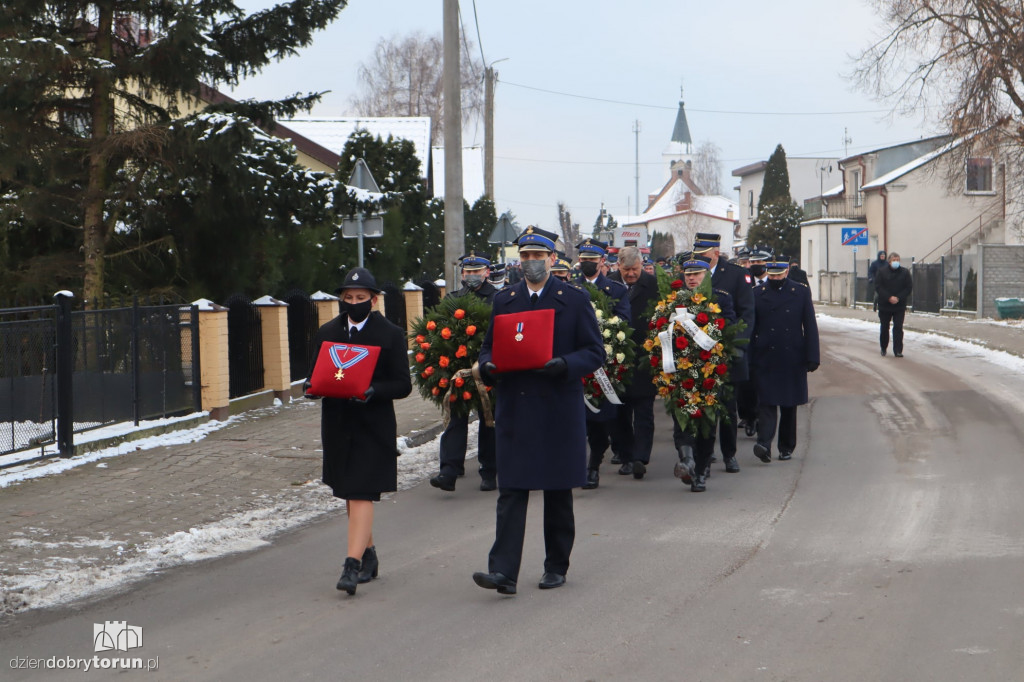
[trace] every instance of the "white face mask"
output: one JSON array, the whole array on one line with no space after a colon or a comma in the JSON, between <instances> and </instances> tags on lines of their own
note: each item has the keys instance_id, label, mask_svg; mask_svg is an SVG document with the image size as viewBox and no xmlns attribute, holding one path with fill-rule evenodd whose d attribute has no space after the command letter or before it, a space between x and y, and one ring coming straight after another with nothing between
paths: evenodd
<instances>
[{"instance_id":1,"label":"white face mask","mask_svg":"<svg viewBox=\"0 0 1024 682\"><path fill-rule=\"evenodd\" d=\"M891 262L890 265L894 270L900 268L900 261L896 260Z\"/></svg>"}]
</instances>

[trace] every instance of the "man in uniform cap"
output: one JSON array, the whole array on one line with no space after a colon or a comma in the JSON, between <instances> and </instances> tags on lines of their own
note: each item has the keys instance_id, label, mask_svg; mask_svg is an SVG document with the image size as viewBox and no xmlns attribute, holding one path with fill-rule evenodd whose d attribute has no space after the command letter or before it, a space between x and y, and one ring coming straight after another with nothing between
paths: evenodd
<instances>
[{"instance_id":1,"label":"man in uniform cap","mask_svg":"<svg viewBox=\"0 0 1024 682\"><path fill-rule=\"evenodd\" d=\"M551 269L551 274L562 281L568 281L572 264L565 258L565 254L557 250L555 262Z\"/></svg>"},{"instance_id":2,"label":"man in uniform cap","mask_svg":"<svg viewBox=\"0 0 1024 682\"><path fill-rule=\"evenodd\" d=\"M817 370L820 361L818 333L810 290L806 285L788 281L789 260L780 256L767 264L768 282L755 288L756 322L751 339L750 354L758 397L757 438L753 453L765 463L771 462L771 445L778 430L778 459L789 460L796 446L797 406L808 403L807 373Z\"/></svg>"},{"instance_id":3,"label":"man in uniform cap","mask_svg":"<svg viewBox=\"0 0 1024 682\"><path fill-rule=\"evenodd\" d=\"M757 394L753 377L754 368L748 364L748 380L735 382L736 393L737 413L739 420L737 428L743 428L748 438L756 435L757 405ZM765 264L771 257L770 252L765 248L757 246L748 254L749 263L748 270L751 274L751 286L756 287L768 280Z\"/></svg>"},{"instance_id":4,"label":"man in uniform cap","mask_svg":"<svg viewBox=\"0 0 1024 682\"><path fill-rule=\"evenodd\" d=\"M675 475L691 485L691 492L703 492L706 488L706 479L715 445L715 425L706 436L683 431L673 416L673 441L679 455L679 461L674 469ZM700 286L708 274L710 267L709 258L693 253L682 265L683 282L686 289L693 290ZM723 290L712 288L712 300L720 306L724 318L730 323L735 323L737 319L731 296ZM734 363L730 360L728 364L731 372Z\"/></svg>"},{"instance_id":5,"label":"man in uniform cap","mask_svg":"<svg viewBox=\"0 0 1024 682\"><path fill-rule=\"evenodd\" d=\"M496 386L496 412L498 487L495 540L489 554L488 571L475 573L472 578L479 587L496 590L501 594L515 594L521 561L530 490L544 490L545 569L538 587L546 590L564 585L575 534L572 489L586 483L585 413L582 378L604 365L605 353L598 326L588 295L578 288L549 276L554 261L555 235L530 226L517 240L525 279L496 293L491 322L482 346L479 362L482 380ZM547 309L554 311L552 358L539 370L498 373L493 357L495 316Z\"/></svg>"},{"instance_id":6,"label":"man in uniform cap","mask_svg":"<svg viewBox=\"0 0 1024 682\"><path fill-rule=\"evenodd\" d=\"M504 263L497 263L491 265L488 281L496 290L501 289L505 283L506 267Z\"/></svg>"},{"instance_id":7,"label":"man in uniform cap","mask_svg":"<svg viewBox=\"0 0 1024 682\"><path fill-rule=\"evenodd\" d=\"M605 276L600 270L605 261L607 245L603 242L588 237L577 245L580 274L579 283L587 283L612 299L613 313L625 321L629 322L631 313L626 286ZM595 413L588 411L586 427L590 454L588 465L587 482L583 487L587 489L597 488L599 484L599 467L614 435L617 443L618 438L613 430L616 426L617 406L605 400L599 412Z\"/></svg>"},{"instance_id":8,"label":"man in uniform cap","mask_svg":"<svg viewBox=\"0 0 1024 682\"><path fill-rule=\"evenodd\" d=\"M736 336L740 339L749 339L754 323L754 305L749 273L744 268L720 259L720 235L711 233L696 233L693 249L693 254L706 256L710 262L711 278L712 287L726 292L732 297L737 317L746 324L746 328ZM737 437L737 412L735 390L732 395L724 404L728 412L728 419L720 422L720 446L727 473L737 473L740 469L736 459ZM730 381L734 383L748 379L747 360L745 356L735 359L730 368Z\"/></svg>"},{"instance_id":9,"label":"man in uniform cap","mask_svg":"<svg viewBox=\"0 0 1024 682\"><path fill-rule=\"evenodd\" d=\"M430 479L431 486L446 491L454 491L457 478L464 474L466 452L468 441L468 415L459 416L451 414L449 424L440 437L440 472ZM497 290L487 280L487 274L491 264L489 260L472 252L460 258L463 286L459 290L450 292L445 298L457 298L471 295L491 304ZM479 473L481 477L480 490L491 491L496 489L495 439L494 427L486 425L482 416L478 414L478 455Z\"/></svg>"}]
</instances>

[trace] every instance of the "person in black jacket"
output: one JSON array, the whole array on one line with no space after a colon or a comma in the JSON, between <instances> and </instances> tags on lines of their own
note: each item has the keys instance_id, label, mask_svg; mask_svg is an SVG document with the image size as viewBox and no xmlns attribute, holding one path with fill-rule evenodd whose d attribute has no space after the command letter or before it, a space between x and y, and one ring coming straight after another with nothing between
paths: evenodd
<instances>
[{"instance_id":1,"label":"person in black jacket","mask_svg":"<svg viewBox=\"0 0 1024 682\"><path fill-rule=\"evenodd\" d=\"M654 404L656 389L652 381L649 357L642 349L648 333L648 309L660 298L656 276L643 272L642 254L637 247L624 247L618 252L619 270L608 278L614 281L621 281L628 289L626 296L630 309L630 326L633 331L632 337L637 347L633 376L618 411L617 441L622 465L619 471L622 475L636 474L637 468L644 472L650 461L654 435ZM635 466L638 461L643 468Z\"/></svg>"},{"instance_id":2,"label":"person in black jacket","mask_svg":"<svg viewBox=\"0 0 1024 682\"><path fill-rule=\"evenodd\" d=\"M331 487L334 496L345 500L348 518L347 557L336 589L355 594L357 583L367 583L378 575L378 562L373 539L373 502L380 500L381 493L397 491L397 425L393 401L409 396L412 388L408 357L408 344L405 332L378 312L372 311L380 292L372 274L364 268L353 268L340 288L342 313L322 326L316 336L316 350L325 342L374 346L381 348L370 384L363 398L342 399L324 397L322 401L321 431L323 451L323 482ZM312 377L317 360L314 360L308 376Z\"/></svg>"},{"instance_id":3,"label":"person in black jacket","mask_svg":"<svg viewBox=\"0 0 1024 682\"><path fill-rule=\"evenodd\" d=\"M878 306L878 299L877 292L874 291L875 287L875 281L879 270L888 266L887 259L887 254L883 249L877 252L877 258L868 266L868 282L870 289L873 293L873 310L877 312Z\"/></svg>"},{"instance_id":4,"label":"person in black jacket","mask_svg":"<svg viewBox=\"0 0 1024 682\"><path fill-rule=\"evenodd\" d=\"M889 325L892 324L892 334L894 357L903 357L903 324L906 311L907 301L912 291L913 285L912 277L909 271L901 267L899 253L889 253L888 266L878 270L875 279L875 287L877 294L880 325L880 351L882 356L886 355L889 342Z\"/></svg>"},{"instance_id":5,"label":"person in black jacket","mask_svg":"<svg viewBox=\"0 0 1024 682\"><path fill-rule=\"evenodd\" d=\"M468 434L468 415L458 415L452 414L447 427L440 437L440 472L430 479L431 486L448 492L455 491L456 479L464 474ZM492 304L497 289L487 281L490 260L471 253L460 258L463 287L448 294L445 298L456 298L471 295ZM496 490L495 431L493 426L487 426L484 419L478 414L478 462L481 479L480 488L483 492Z\"/></svg>"}]
</instances>

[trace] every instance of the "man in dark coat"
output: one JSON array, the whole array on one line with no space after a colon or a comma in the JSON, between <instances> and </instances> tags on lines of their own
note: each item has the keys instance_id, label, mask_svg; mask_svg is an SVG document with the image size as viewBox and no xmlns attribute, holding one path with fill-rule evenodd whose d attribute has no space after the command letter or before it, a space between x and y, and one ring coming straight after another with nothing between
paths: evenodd
<instances>
[{"instance_id":1,"label":"man in dark coat","mask_svg":"<svg viewBox=\"0 0 1024 682\"><path fill-rule=\"evenodd\" d=\"M657 277L643 272L642 255L637 247L625 247L618 252L619 270L609 278L615 281L621 281L628 289L626 297L630 307L630 326L633 331L632 336L637 348L633 376L618 412L618 426L616 430L619 443L619 455L622 462L619 473L625 475L634 474L639 470L642 478L650 461L654 434L654 403L657 388L653 384L648 355L642 349L648 333L649 310L659 297Z\"/></svg>"},{"instance_id":2,"label":"man in dark coat","mask_svg":"<svg viewBox=\"0 0 1024 682\"><path fill-rule=\"evenodd\" d=\"M747 270L720 258L720 235L711 233L697 233L695 237L693 253L703 255L709 258L711 265L712 288L727 292L731 296L738 319L745 323L746 328L737 335L737 339L748 339L754 326L755 313L751 286L752 278ZM720 439L719 443L727 473L737 473L740 469L736 458L738 421L735 384L748 379L747 359L745 354L735 360L730 370L730 380L735 386L730 398L725 401L728 417L719 422Z\"/></svg>"},{"instance_id":3,"label":"man in dark coat","mask_svg":"<svg viewBox=\"0 0 1024 682\"><path fill-rule=\"evenodd\" d=\"M889 342L889 325L892 324L892 334L894 357L903 358L903 326L908 299L911 294L913 286L913 279L908 269L902 268L899 253L889 253L887 266L878 270L876 274L875 283L880 324L880 351L882 356L886 355Z\"/></svg>"},{"instance_id":4,"label":"man in dark coat","mask_svg":"<svg viewBox=\"0 0 1024 682\"><path fill-rule=\"evenodd\" d=\"M555 250L553 234L530 227L517 239L525 280L501 290L494 298L492 321L483 342L479 361L482 380L496 386L496 411L498 487L496 538L489 554L488 573L476 572L473 577L479 586L506 594L515 594L521 560L530 490L544 490L544 527L546 558L540 586L543 590L564 585L575 534L572 489L586 483L586 449L582 378L603 365L606 355L589 297L580 289L549 276ZM495 317L545 309L555 310L552 358L541 369L501 374L495 372L502 359L493 357Z\"/></svg>"},{"instance_id":5,"label":"man in dark coat","mask_svg":"<svg viewBox=\"0 0 1024 682\"><path fill-rule=\"evenodd\" d=\"M748 356L748 378L744 381L735 381L738 422L737 428L743 428L748 437L756 436L757 404L757 397L753 373L753 368L749 363L749 353ZM765 264L770 257L768 250L756 247L748 253L749 270L751 277L751 289L755 288L759 285L767 282L767 276Z\"/></svg>"},{"instance_id":6,"label":"man in dark coat","mask_svg":"<svg viewBox=\"0 0 1024 682\"><path fill-rule=\"evenodd\" d=\"M468 415L451 414L449 424L440 437L440 473L430 479L431 486L447 491L455 491L456 479L464 474L466 450L468 443ZM488 259L471 253L460 258L463 287L450 293L445 298L456 298L471 295L491 304L497 290L487 281L488 269L491 265ZM496 490L495 435L494 426L487 426L484 419L478 415L478 455L479 473L481 477L480 490L491 491Z\"/></svg>"},{"instance_id":7,"label":"man in dark coat","mask_svg":"<svg viewBox=\"0 0 1024 682\"><path fill-rule=\"evenodd\" d=\"M790 281L810 286L806 271L802 270L799 266L799 261L794 257L790 262L788 277Z\"/></svg>"},{"instance_id":8,"label":"man in dark coat","mask_svg":"<svg viewBox=\"0 0 1024 682\"><path fill-rule=\"evenodd\" d=\"M363 268L355 268L348 273L342 288L342 313L322 326L317 333L315 349L319 350L324 342L377 346L380 350L369 388L362 399L323 398L321 426L323 453L323 482L331 487L334 496L345 499L348 515L348 555L338 589L354 594L357 583L368 582L377 576L377 559L372 533L373 501L379 501L381 493L397 490L397 425L393 402L410 395L412 388L408 356L408 343L405 332L372 309L380 292L371 273ZM316 358L308 376L313 377Z\"/></svg>"},{"instance_id":9,"label":"man in dark coat","mask_svg":"<svg viewBox=\"0 0 1024 682\"><path fill-rule=\"evenodd\" d=\"M789 262L784 259L767 263L769 282L754 289L756 320L750 344L750 356L759 400L757 432L754 454L765 463L770 462L772 442L778 430L778 460L789 460L796 446L797 406L808 403L807 373L817 370L820 360L818 333L810 290L806 285L788 281Z\"/></svg>"},{"instance_id":10,"label":"man in dark coat","mask_svg":"<svg viewBox=\"0 0 1024 682\"><path fill-rule=\"evenodd\" d=\"M591 285L612 299L614 314L626 321L630 321L630 306L627 296L627 287L621 283L608 278L601 271L607 252L607 244L596 239L588 238L577 245L580 276L576 281ZM610 444L617 421L618 406L605 399L597 413L587 410L587 437L590 450L588 465L587 482L583 487L587 489L597 488L599 484L599 467ZM642 477L642 471L639 476L634 470L634 476Z\"/></svg>"},{"instance_id":11,"label":"man in dark coat","mask_svg":"<svg viewBox=\"0 0 1024 682\"><path fill-rule=\"evenodd\" d=\"M878 296L875 287L875 281L879 270L888 266L886 251L880 250L877 254L877 258L868 266L868 284L873 296L873 310L877 311Z\"/></svg>"},{"instance_id":12,"label":"man in dark coat","mask_svg":"<svg viewBox=\"0 0 1024 682\"><path fill-rule=\"evenodd\" d=\"M675 475L691 485L691 492L702 492L706 490L706 480L715 446L715 427L708 435L685 433L673 417L673 441L679 455L679 462L674 469ZM682 271L684 286L691 291L699 287L707 275L710 265L709 260L704 256L692 255L683 262ZM712 301L720 306L722 316L731 324L736 322L737 318L731 296L725 291L712 288ZM734 364L729 361L730 372Z\"/></svg>"}]
</instances>

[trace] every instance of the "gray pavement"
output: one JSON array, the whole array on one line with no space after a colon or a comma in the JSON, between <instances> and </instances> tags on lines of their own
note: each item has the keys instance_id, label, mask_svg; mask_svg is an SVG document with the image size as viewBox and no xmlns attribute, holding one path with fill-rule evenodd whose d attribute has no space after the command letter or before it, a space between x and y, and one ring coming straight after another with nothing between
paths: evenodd
<instances>
[{"instance_id":1,"label":"gray pavement","mask_svg":"<svg viewBox=\"0 0 1024 682\"><path fill-rule=\"evenodd\" d=\"M45 574L59 576L60 563L69 559L101 568L126 563L133 549L147 542L265 505L268 499L284 495L319 476L321 459L319 439L319 407L305 400L283 406L254 411L196 443L156 448L104 460L105 467L90 464L58 474L17 484L0 491L0 587L16 582L17 575ZM972 341L993 348L1024 356L1024 328L1006 325L930 315L909 314L906 329L932 332ZM433 405L414 395L398 403L399 433L427 439L439 431L439 413ZM820 305L819 312L833 316L877 320L872 311ZM11 614L25 607L18 594L9 590L0 595L0 613ZM915 351L908 344L907 356Z\"/></svg>"}]
</instances>

